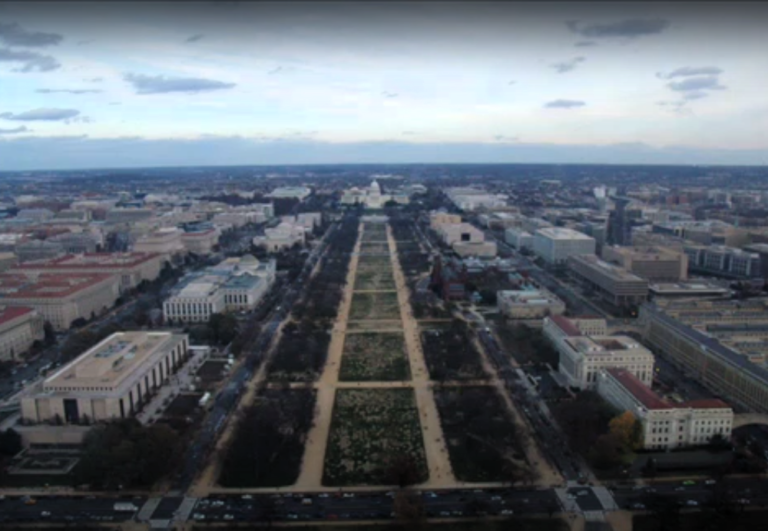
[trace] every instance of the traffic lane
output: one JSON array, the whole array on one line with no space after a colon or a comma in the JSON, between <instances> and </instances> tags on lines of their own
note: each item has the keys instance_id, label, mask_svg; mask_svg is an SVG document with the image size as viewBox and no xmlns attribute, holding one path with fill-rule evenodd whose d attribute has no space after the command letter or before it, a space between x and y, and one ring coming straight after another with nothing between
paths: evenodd
<instances>
[{"instance_id":1,"label":"traffic lane","mask_svg":"<svg viewBox=\"0 0 768 531\"><path fill-rule=\"evenodd\" d=\"M566 491L569 498L570 499L574 500L582 511L599 511L603 510L603 506L591 488L582 487L580 488L573 487L575 488L570 488Z\"/></svg>"},{"instance_id":2,"label":"traffic lane","mask_svg":"<svg viewBox=\"0 0 768 531\"><path fill-rule=\"evenodd\" d=\"M146 498L122 500L113 498L98 498L92 499L80 498L63 497L54 499L36 499L35 504L28 504L20 499L7 499L0 503L0 509L5 516L14 516L42 518L42 513L51 513L46 517L54 520L69 516L78 516L89 519L94 516L101 517L111 517L115 522L132 518L134 513L117 511L113 510L116 502L133 503L138 509L146 502Z\"/></svg>"}]
</instances>

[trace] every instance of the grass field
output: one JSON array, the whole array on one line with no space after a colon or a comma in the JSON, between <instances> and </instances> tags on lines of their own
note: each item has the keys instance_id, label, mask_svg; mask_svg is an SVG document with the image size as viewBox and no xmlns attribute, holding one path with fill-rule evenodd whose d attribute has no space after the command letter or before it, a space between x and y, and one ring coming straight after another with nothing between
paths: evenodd
<instances>
[{"instance_id":1,"label":"grass field","mask_svg":"<svg viewBox=\"0 0 768 531\"><path fill-rule=\"evenodd\" d=\"M389 247L387 243L371 242L361 242L360 253L383 254L389 254Z\"/></svg>"},{"instance_id":2,"label":"grass field","mask_svg":"<svg viewBox=\"0 0 768 531\"><path fill-rule=\"evenodd\" d=\"M323 484L330 486L391 484L396 462L405 459L412 463L420 480L425 480L428 475L418 414L413 391L409 389L341 389L336 392L331 428L325 460Z\"/></svg>"},{"instance_id":3,"label":"grass field","mask_svg":"<svg viewBox=\"0 0 768 531\"><path fill-rule=\"evenodd\" d=\"M394 279L392 267L383 266L380 268L374 269L358 270L354 286L354 291L365 290L396 290L396 285Z\"/></svg>"},{"instance_id":4,"label":"grass field","mask_svg":"<svg viewBox=\"0 0 768 531\"><path fill-rule=\"evenodd\" d=\"M383 255L370 254L366 255L360 255L358 261L358 275L361 270L369 270L371 269L378 270L382 268L387 268L391 271L392 262L389 255Z\"/></svg>"},{"instance_id":5,"label":"grass field","mask_svg":"<svg viewBox=\"0 0 768 531\"><path fill-rule=\"evenodd\" d=\"M346 335L339 376L340 381L400 381L410 379L410 369L406 354L403 333L355 333Z\"/></svg>"},{"instance_id":6,"label":"grass field","mask_svg":"<svg viewBox=\"0 0 768 531\"><path fill-rule=\"evenodd\" d=\"M353 294L352 302L349 317L350 320L366 320L389 319L396 319L400 317L400 310L396 292L388 292L370 293L358 292Z\"/></svg>"}]
</instances>

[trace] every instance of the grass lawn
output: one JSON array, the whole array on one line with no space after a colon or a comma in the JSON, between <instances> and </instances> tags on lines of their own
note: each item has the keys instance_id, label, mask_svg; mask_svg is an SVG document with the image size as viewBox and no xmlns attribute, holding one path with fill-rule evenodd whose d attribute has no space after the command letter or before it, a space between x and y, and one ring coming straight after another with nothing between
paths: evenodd
<instances>
[{"instance_id":1,"label":"grass lawn","mask_svg":"<svg viewBox=\"0 0 768 531\"><path fill-rule=\"evenodd\" d=\"M428 474L419 419L413 389L341 389L336 392L331 428L325 460L323 485L333 486L356 485L381 485L392 484L393 467L398 460L409 460L421 481L426 480Z\"/></svg>"},{"instance_id":2,"label":"grass lawn","mask_svg":"<svg viewBox=\"0 0 768 531\"><path fill-rule=\"evenodd\" d=\"M410 379L410 370L405 348L403 333L354 333L346 335L339 376L339 381L400 381Z\"/></svg>"},{"instance_id":3,"label":"grass lawn","mask_svg":"<svg viewBox=\"0 0 768 531\"><path fill-rule=\"evenodd\" d=\"M358 292L353 294L352 302L349 317L350 320L396 319L400 317L400 309L396 292L390 292L368 293Z\"/></svg>"},{"instance_id":4,"label":"grass lawn","mask_svg":"<svg viewBox=\"0 0 768 531\"><path fill-rule=\"evenodd\" d=\"M371 242L361 242L360 253L383 254L389 255L389 247L387 243Z\"/></svg>"},{"instance_id":5,"label":"grass lawn","mask_svg":"<svg viewBox=\"0 0 768 531\"><path fill-rule=\"evenodd\" d=\"M391 255L373 254L365 254L359 256L358 263L358 275L361 269L366 270L379 270L383 268L387 268L391 271L392 262L390 256Z\"/></svg>"},{"instance_id":6,"label":"grass lawn","mask_svg":"<svg viewBox=\"0 0 768 531\"><path fill-rule=\"evenodd\" d=\"M383 266L383 267L375 269L358 270L355 281L354 288L355 291L364 290L396 290L396 285L394 279L392 268Z\"/></svg>"}]
</instances>

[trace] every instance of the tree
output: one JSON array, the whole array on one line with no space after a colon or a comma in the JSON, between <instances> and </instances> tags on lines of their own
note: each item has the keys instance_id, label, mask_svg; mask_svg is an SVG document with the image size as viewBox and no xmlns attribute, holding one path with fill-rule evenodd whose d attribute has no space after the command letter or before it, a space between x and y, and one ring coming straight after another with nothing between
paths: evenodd
<instances>
[{"instance_id":1,"label":"tree","mask_svg":"<svg viewBox=\"0 0 768 531\"><path fill-rule=\"evenodd\" d=\"M11 428L7 428L4 432L0 433L0 455L11 457L19 453L23 449L21 435Z\"/></svg>"},{"instance_id":2,"label":"tree","mask_svg":"<svg viewBox=\"0 0 768 531\"><path fill-rule=\"evenodd\" d=\"M609 432L620 447L623 452L628 452L637 448L641 441L642 428L641 424L633 414L629 411L625 411L611 420L609 424Z\"/></svg>"},{"instance_id":3,"label":"tree","mask_svg":"<svg viewBox=\"0 0 768 531\"><path fill-rule=\"evenodd\" d=\"M393 501L393 511L395 514L395 518L409 529L419 528L424 522L424 509L422 499L417 493L407 490L400 489L396 492Z\"/></svg>"},{"instance_id":4,"label":"tree","mask_svg":"<svg viewBox=\"0 0 768 531\"><path fill-rule=\"evenodd\" d=\"M616 435L610 433L601 435L597 438L591 451L590 460L595 467L599 469L607 469L616 466L621 460L621 447L622 443Z\"/></svg>"},{"instance_id":5,"label":"tree","mask_svg":"<svg viewBox=\"0 0 768 531\"><path fill-rule=\"evenodd\" d=\"M411 485L418 483L422 480L421 474L417 463L411 455L399 454L390 460L386 473L387 479L387 483L395 484L402 488Z\"/></svg>"},{"instance_id":6,"label":"tree","mask_svg":"<svg viewBox=\"0 0 768 531\"><path fill-rule=\"evenodd\" d=\"M53 346L56 342L56 335L54 329L52 325L49 321L45 321L43 325L44 339L44 344L48 347Z\"/></svg>"},{"instance_id":7,"label":"tree","mask_svg":"<svg viewBox=\"0 0 768 531\"><path fill-rule=\"evenodd\" d=\"M215 344L222 345L228 344L234 340L238 333L238 322L236 318L233 314L226 314L214 313L209 319L207 326L212 340Z\"/></svg>"}]
</instances>

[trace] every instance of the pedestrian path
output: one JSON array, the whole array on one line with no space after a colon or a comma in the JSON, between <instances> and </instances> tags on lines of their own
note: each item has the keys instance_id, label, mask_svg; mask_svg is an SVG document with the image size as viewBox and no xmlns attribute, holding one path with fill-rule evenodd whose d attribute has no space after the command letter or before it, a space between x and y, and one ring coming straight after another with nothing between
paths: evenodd
<instances>
[{"instance_id":1,"label":"pedestrian path","mask_svg":"<svg viewBox=\"0 0 768 531\"><path fill-rule=\"evenodd\" d=\"M137 517L138 521L148 521L161 501L163 497L153 497L148 499L138 512Z\"/></svg>"},{"instance_id":2,"label":"pedestrian path","mask_svg":"<svg viewBox=\"0 0 768 531\"><path fill-rule=\"evenodd\" d=\"M606 487L602 486L595 486L592 490L606 511L618 510L618 507L611 493Z\"/></svg>"},{"instance_id":3,"label":"pedestrian path","mask_svg":"<svg viewBox=\"0 0 768 531\"><path fill-rule=\"evenodd\" d=\"M198 498L186 496L180 505L175 518L176 521L185 521L189 519L192 512L198 500Z\"/></svg>"},{"instance_id":4,"label":"pedestrian path","mask_svg":"<svg viewBox=\"0 0 768 531\"><path fill-rule=\"evenodd\" d=\"M566 488L555 488L554 490L558 500L563 508L564 512L582 512L575 499L568 499L568 493Z\"/></svg>"}]
</instances>

